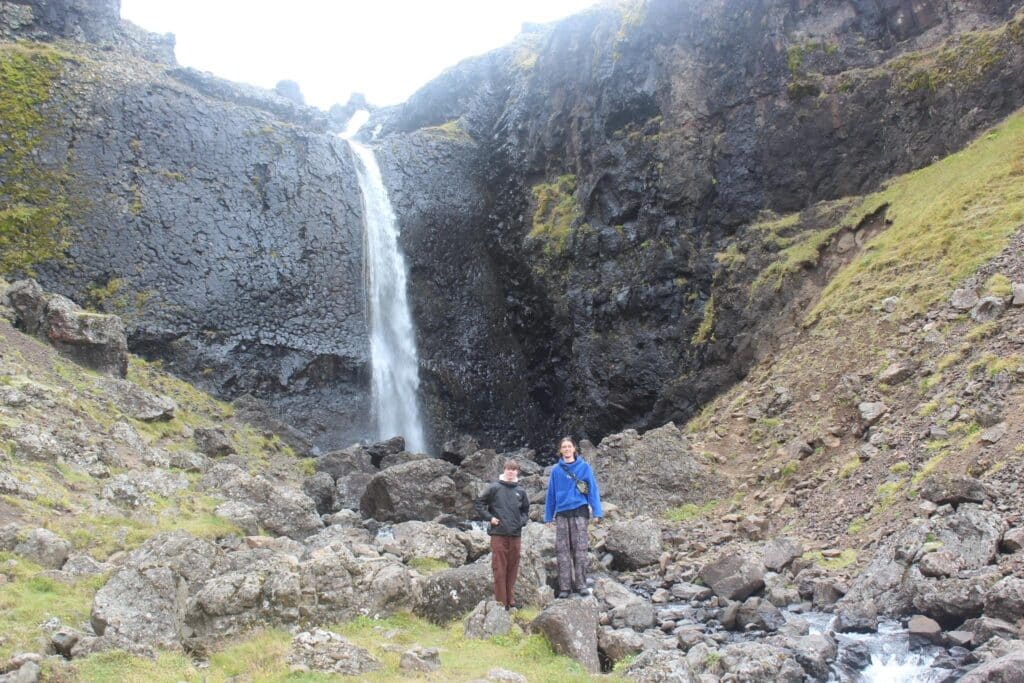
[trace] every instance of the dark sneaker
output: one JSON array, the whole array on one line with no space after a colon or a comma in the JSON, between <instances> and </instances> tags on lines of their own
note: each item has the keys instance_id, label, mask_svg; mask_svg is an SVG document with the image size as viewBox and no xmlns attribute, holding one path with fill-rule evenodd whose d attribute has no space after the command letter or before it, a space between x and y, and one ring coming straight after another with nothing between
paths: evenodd
<instances>
[{"instance_id":1,"label":"dark sneaker","mask_svg":"<svg viewBox=\"0 0 1024 683\"><path fill-rule=\"evenodd\" d=\"M507 605L506 608L507 611L516 610L520 609L519 605L515 603L509 605Z\"/></svg>"},{"instance_id":2,"label":"dark sneaker","mask_svg":"<svg viewBox=\"0 0 1024 683\"><path fill-rule=\"evenodd\" d=\"M557 593L557 598L560 599L565 599L569 597L570 595L568 592L564 591Z\"/></svg>"},{"instance_id":3,"label":"dark sneaker","mask_svg":"<svg viewBox=\"0 0 1024 683\"><path fill-rule=\"evenodd\" d=\"M588 596L592 594L592 590L588 587L585 587L578 590L577 593L582 596Z\"/></svg>"}]
</instances>

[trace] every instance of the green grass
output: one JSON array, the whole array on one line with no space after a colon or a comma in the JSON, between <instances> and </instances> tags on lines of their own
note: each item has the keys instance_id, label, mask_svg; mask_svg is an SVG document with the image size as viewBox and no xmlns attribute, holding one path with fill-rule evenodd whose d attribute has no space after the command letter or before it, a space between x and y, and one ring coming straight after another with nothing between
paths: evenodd
<instances>
[{"instance_id":1,"label":"green grass","mask_svg":"<svg viewBox=\"0 0 1024 683\"><path fill-rule=\"evenodd\" d=\"M714 334L715 312L714 298L713 296L708 299L704 307L703 317L701 322L691 339L691 344L695 345L704 343L715 340Z\"/></svg>"},{"instance_id":2,"label":"green grass","mask_svg":"<svg viewBox=\"0 0 1024 683\"><path fill-rule=\"evenodd\" d=\"M559 255L563 252L571 230L582 217L582 210L574 195L576 190L577 180L575 175L568 174L557 177L554 182L537 184L531 189L535 208L532 219L532 227L529 233L530 238L543 240L544 250L548 255Z\"/></svg>"},{"instance_id":3,"label":"green grass","mask_svg":"<svg viewBox=\"0 0 1024 683\"><path fill-rule=\"evenodd\" d=\"M423 574L430 574L449 569L450 565L445 561L438 559L426 557L415 557L406 562L410 568L414 569Z\"/></svg>"},{"instance_id":4,"label":"green grass","mask_svg":"<svg viewBox=\"0 0 1024 683\"><path fill-rule=\"evenodd\" d=\"M853 224L885 207L889 227L870 240L862 254L833 278L805 320L805 325L840 326L848 317L861 315L889 296L899 296L896 317L903 319L922 313L948 295L949 291L1005 247L1014 231L1024 222L1024 112L1018 111L1002 124L985 133L965 149L934 164L892 180L884 189L863 199L843 220Z\"/></svg>"},{"instance_id":5,"label":"green grass","mask_svg":"<svg viewBox=\"0 0 1024 683\"><path fill-rule=\"evenodd\" d=\"M463 127L460 119L454 119L437 126L426 127L422 130L427 133L455 141L471 141L472 139L468 133Z\"/></svg>"},{"instance_id":6,"label":"green grass","mask_svg":"<svg viewBox=\"0 0 1024 683\"><path fill-rule=\"evenodd\" d=\"M667 509L664 513L665 518L674 522L684 522L708 515L714 510L719 501L710 501L700 505L691 503Z\"/></svg>"},{"instance_id":7,"label":"green grass","mask_svg":"<svg viewBox=\"0 0 1024 683\"><path fill-rule=\"evenodd\" d=\"M838 570L843 569L855 563L857 558L856 550L851 549L844 549L838 557L830 558L824 557L821 551L811 551L804 553L803 559L811 561L823 568L830 570Z\"/></svg>"},{"instance_id":8,"label":"green grass","mask_svg":"<svg viewBox=\"0 0 1024 683\"><path fill-rule=\"evenodd\" d=\"M987 280L982 289L981 295L985 296L1008 297L1012 292L1012 284L1009 278L1000 273L996 273Z\"/></svg>"},{"instance_id":9,"label":"green grass","mask_svg":"<svg viewBox=\"0 0 1024 683\"><path fill-rule=\"evenodd\" d=\"M841 479L847 479L860 467L861 463L858 456L854 455L845 463L843 465L838 472L837 476Z\"/></svg>"},{"instance_id":10,"label":"green grass","mask_svg":"<svg viewBox=\"0 0 1024 683\"><path fill-rule=\"evenodd\" d=\"M64 624L75 625L88 621L93 594L105 580L104 576L91 577L72 583L56 581L39 575L43 568L10 553L0 552L0 562L9 581L0 585L0 633L5 637L0 640L0 660L5 660L15 653L36 650L36 641L43 635L38 626L52 617L58 617Z\"/></svg>"}]
</instances>

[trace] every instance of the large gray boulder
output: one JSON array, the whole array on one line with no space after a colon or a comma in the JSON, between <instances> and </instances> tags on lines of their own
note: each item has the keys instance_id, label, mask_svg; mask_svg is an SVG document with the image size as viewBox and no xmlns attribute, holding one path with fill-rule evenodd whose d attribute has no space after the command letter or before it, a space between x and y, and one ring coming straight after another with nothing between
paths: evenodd
<instances>
[{"instance_id":1,"label":"large gray boulder","mask_svg":"<svg viewBox=\"0 0 1024 683\"><path fill-rule=\"evenodd\" d=\"M262 477L254 477L236 466L225 463L217 463L206 472L201 481L202 488L215 490L230 501L246 506L253 514L261 527L274 534L301 540L323 528L323 524L317 511L315 502L307 495L293 488L276 485Z\"/></svg>"},{"instance_id":2,"label":"large gray boulder","mask_svg":"<svg viewBox=\"0 0 1024 683\"><path fill-rule=\"evenodd\" d=\"M414 520L427 521L452 510L456 506L457 488L451 476L455 469L453 465L440 459L420 459L385 469L372 477L361 499L360 507L362 514L380 521L400 522Z\"/></svg>"},{"instance_id":3,"label":"large gray boulder","mask_svg":"<svg viewBox=\"0 0 1024 683\"><path fill-rule=\"evenodd\" d=\"M989 497L982 482L972 477L960 476L948 476L936 474L929 477L924 481L921 487L921 497L938 505L950 504L956 506L966 502L980 504L985 502Z\"/></svg>"},{"instance_id":4,"label":"large gray boulder","mask_svg":"<svg viewBox=\"0 0 1024 683\"><path fill-rule=\"evenodd\" d=\"M611 524L605 541L605 547L613 556L614 567L618 569L636 569L657 563L662 553L661 528L657 521L647 517L617 521Z\"/></svg>"},{"instance_id":5,"label":"large gray boulder","mask_svg":"<svg viewBox=\"0 0 1024 683\"><path fill-rule=\"evenodd\" d=\"M704 583L710 587L718 597L730 600L743 600L764 587L764 565L758 558L737 552L727 552L702 567L699 574Z\"/></svg>"},{"instance_id":6,"label":"large gray boulder","mask_svg":"<svg viewBox=\"0 0 1024 683\"><path fill-rule=\"evenodd\" d=\"M397 524L392 529L394 540L390 545L398 551L403 560L407 562L415 558L426 558L442 561L450 567L457 567L465 564L467 557L467 549L460 532L433 522L408 521Z\"/></svg>"},{"instance_id":7,"label":"large gray boulder","mask_svg":"<svg viewBox=\"0 0 1024 683\"><path fill-rule=\"evenodd\" d=\"M508 633L513 626L508 612L503 605L493 600L486 600L480 602L469 615L466 619L464 630L465 637L476 639L487 639Z\"/></svg>"},{"instance_id":8,"label":"large gray boulder","mask_svg":"<svg viewBox=\"0 0 1024 683\"><path fill-rule=\"evenodd\" d=\"M544 635L556 653L570 657L581 664L586 671L595 674L600 672L600 663L598 657L598 604L593 598L572 598L557 601L543 611L531 624L531 629Z\"/></svg>"},{"instance_id":9,"label":"large gray boulder","mask_svg":"<svg viewBox=\"0 0 1024 683\"><path fill-rule=\"evenodd\" d=\"M594 468L602 498L619 506L623 511L634 514L657 514L668 508L689 503L700 503L719 498L727 489L726 479L708 467L705 461L692 453L683 433L672 422L640 435L633 430L611 435L602 440L596 449L587 449L584 454Z\"/></svg>"},{"instance_id":10,"label":"large gray boulder","mask_svg":"<svg viewBox=\"0 0 1024 683\"><path fill-rule=\"evenodd\" d=\"M794 560L802 555L804 551L802 543L798 540L785 537L780 537L767 542L762 551L764 565L768 569L775 572L781 572Z\"/></svg>"},{"instance_id":11,"label":"large gray boulder","mask_svg":"<svg viewBox=\"0 0 1024 683\"><path fill-rule=\"evenodd\" d=\"M357 444L341 450L329 452L315 459L314 465L317 472L327 472L334 480L356 472L375 474L377 470L372 461L370 453L361 445Z\"/></svg>"},{"instance_id":12,"label":"large gray boulder","mask_svg":"<svg viewBox=\"0 0 1024 683\"><path fill-rule=\"evenodd\" d=\"M115 377L126 377L128 362L127 338L124 324L118 316L87 312L70 300L57 294L48 294L33 280L21 280L10 285L6 295L15 314L15 325L27 333L38 337L48 342L61 353L77 363Z\"/></svg>"},{"instance_id":13,"label":"large gray boulder","mask_svg":"<svg viewBox=\"0 0 1024 683\"><path fill-rule=\"evenodd\" d=\"M699 679L692 671L686 654L678 650L647 650L640 653L638 657L624 669L624 673L630 680L639 683L698 683Z\"/></svg>"},{"instance_id":14,"label":"large gray boulder","mask_svg":"<svg viewBox=\"0 0 1024 683\"><path fill-rule=\"evenodd\" d=\"M493 591L493 579L489 554L473 563L452 569L434 573L420 581L421 597L415 608L415 612L434 623L445 624L469 612L479 603L492 597Z\"/></svg>"},{"instance_id":15,"label":"large gray boulder","mask_svg":"<svg viewBox=\"0 0 1024 683\"><path fill-rule=\"evenodd\" d=\"M1005 577L992 586L985 595L984 608L984 613L988 616L1013 622L1024 617L1024 579L1012 575Z\"/></svg>"},{"instance_id":16,"label":"large gray boulder","mask_svg":"<svg viewBox=\"0 0 1024 683\"><path fill-rule=\"evenodd\" d=\"M1024 680L1024 650L1019 650L1006 655L984 663L980 665L959 679L957 683L1018 683Z\"/></svg>"}]
</instances>

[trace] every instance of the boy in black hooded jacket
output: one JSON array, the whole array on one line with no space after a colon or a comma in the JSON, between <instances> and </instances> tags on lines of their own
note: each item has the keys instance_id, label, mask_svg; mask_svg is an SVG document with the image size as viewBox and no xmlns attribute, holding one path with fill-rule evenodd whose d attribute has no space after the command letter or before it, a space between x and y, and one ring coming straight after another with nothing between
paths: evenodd
<instances>
[{"instance_id":1,"label":"boy in black hooded jacket","mask_svg":"<svg viewBox=\"0 0 1024 683\"><path fill-rule=\"evenodd\" d=\"M514 585L517 578L521 547L521 530L528 521L529 503L528 495L518 484L519 464L510 458L504 464L503 473L474 504L478 515L489 523L488 533L491 537L492 564L495 599L509 610L517 607L514 600Z\"/></svg>"}]
</instances>

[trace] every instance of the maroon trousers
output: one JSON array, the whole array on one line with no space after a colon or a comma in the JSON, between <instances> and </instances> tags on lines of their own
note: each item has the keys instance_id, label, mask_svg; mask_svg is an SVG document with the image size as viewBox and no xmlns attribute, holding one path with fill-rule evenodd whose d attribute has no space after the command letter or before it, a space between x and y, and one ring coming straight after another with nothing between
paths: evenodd
<instances>
[{"instance_id":1,"label":"maroon trousers","mask_svg":"<svg viewBox=\"0 0 1024 683\"><path fill-rule=\"evenodd\" d=\"M514 605L514 585L517 578L521 547L521 537L492 535L491 540L492 564L495 600L507 607Z\"/></svg>"}]
</instances>

